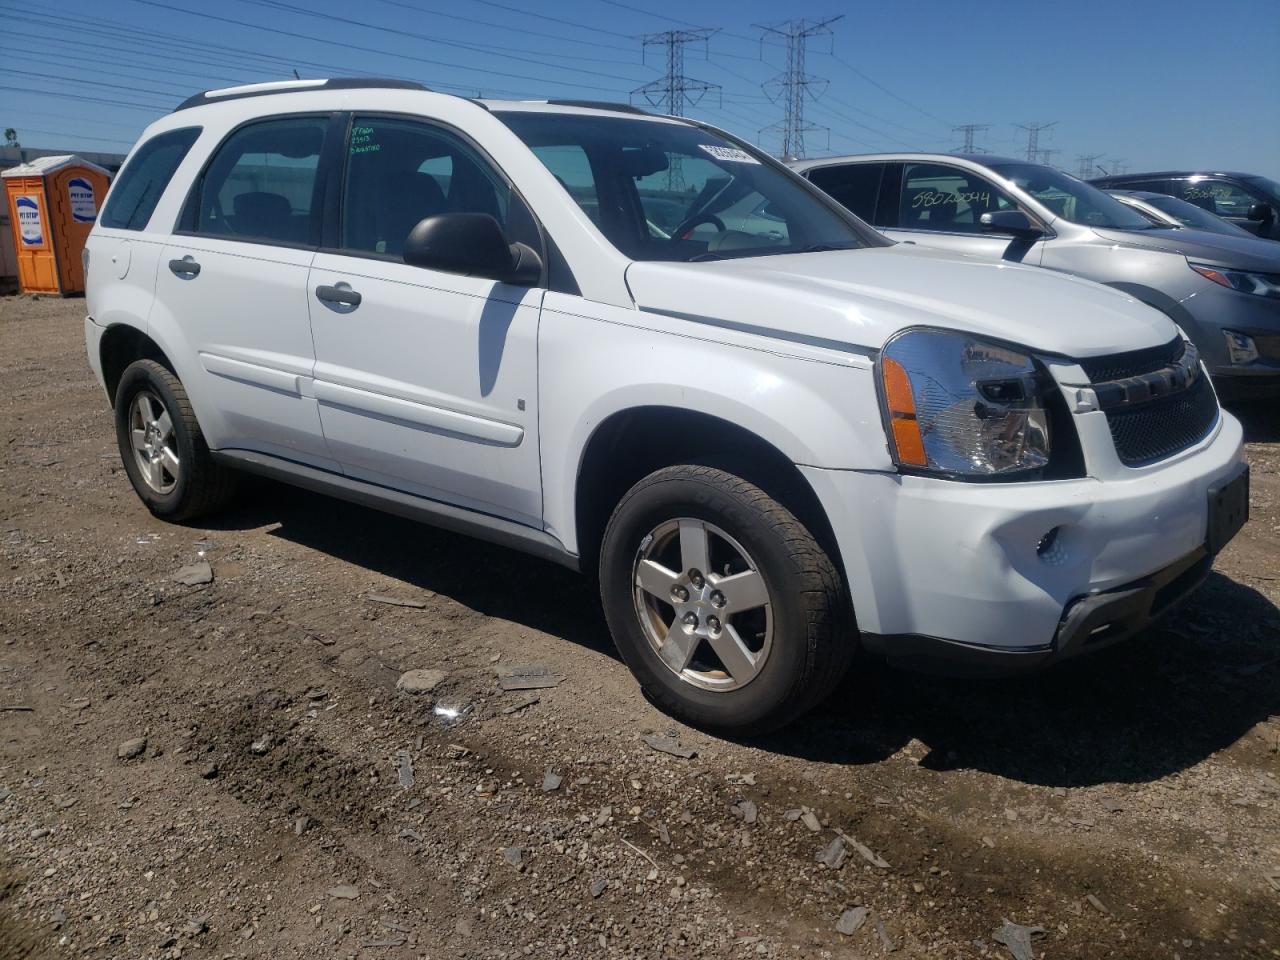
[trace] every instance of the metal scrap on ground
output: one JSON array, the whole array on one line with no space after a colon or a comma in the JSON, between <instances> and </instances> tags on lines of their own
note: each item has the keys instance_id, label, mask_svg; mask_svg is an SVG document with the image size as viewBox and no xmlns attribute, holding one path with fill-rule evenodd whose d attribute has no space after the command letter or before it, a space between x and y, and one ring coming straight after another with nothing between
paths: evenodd
<instances>
[{"instance_id":1,"label":"metal scrap on ground","mask_svg":"<svg viewBox=\"0 0 1280 960\"><path fill-rule=\"evenodd\" d=\"M549 688L557 686L565 679L564 675L553 672L548 667L539 665L525 665L510 668L498 674L498 682L503 691L517 691Z\"/></svg>"},{"instance_id":2,"label":"metal scrap on ground","mask_svg":"<svg viewBox=\"0 0 1280 960\"><path fill-rule=\"evenodd\" d=\"M657 751L685 759L696 757L696 751L684 746L674 737L650 734L640 737L648 746Z\"/></svg>"},{"instance_id":3,"label":"metal scrap on ground","mask_svg":"<svg viewBox=\"0 0 1280 960\"><path fill-rule=\"evenodd\" d=\"M1002 926L993 932L993 938L1007 947L1009 951L1016 960L1035 960L1032 939L1045 935L1046 930L1041 926L1026 926L1011 922L1004 918Z\"/></svg>"}]
</instances>

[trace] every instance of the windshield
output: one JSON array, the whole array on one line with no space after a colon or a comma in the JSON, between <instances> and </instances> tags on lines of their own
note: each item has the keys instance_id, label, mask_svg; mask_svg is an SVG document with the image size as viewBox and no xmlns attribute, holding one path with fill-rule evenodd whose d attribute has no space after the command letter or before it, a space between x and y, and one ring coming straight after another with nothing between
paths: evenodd
<instances>
[{"instance_id":1,"label":"windshield","mask_svg":"<svg viewBox=\"0 0 1280 960\"><path fill-rule=\"evenodd\" d=\"M690 124L641 119L522 111L494 111L496 115L525 142L604 235L620 251L635 260L690 261L862 247L886 243L870 228L859 229L843 211L811 192L794 177L732 141Z\"/></svg>"},{"instance_id":2,"label":"windshield","mask_svg":"<svg viewBox=\"0 0 1280 960\"><path fill-rule=\"evenodd\" d=\"M1154 226L1146 217L1095 187L1049 166L1025 163L998 163L990 166L1000 175L1013 182L1057 215L1071 222L1088 226L1129 230L1150 229Z\"/></svg>"},{"instance_id":3,"label":"windshield","mask_svg":"<svg viewBox=\"0 0 1280 960\"><path fill-rule=\"evenodd\" d=\"M1246 178L1247 182L1269 194L1271 203L1276 204L1280 204L1280 184L1274 180L1263 176L1251 176Z\"/></svg>"},{"instance_id":4,"label":"windshield","mask_svg":"<svg viewBox=\"0 0 1280 960\"><path fill-rule=\"evenodd\" d=\"M1195 205L1171 196L1161 195L1153 195L1143 198L1143 202L1169 215L1185 226L1219 234L1251 236L1248 232L1224 220Z\"/></svg>"}]
</instances>

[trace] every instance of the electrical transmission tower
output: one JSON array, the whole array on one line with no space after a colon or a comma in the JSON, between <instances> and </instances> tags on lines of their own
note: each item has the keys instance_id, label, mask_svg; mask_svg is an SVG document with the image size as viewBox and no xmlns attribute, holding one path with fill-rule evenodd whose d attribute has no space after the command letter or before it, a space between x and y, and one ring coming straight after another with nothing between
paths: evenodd
<instances>
[{"instance_id":1,"label":"electrical transmission tower","mask_svg":"<svg viewBox=\"0 0 1280 960\"><path fill-rule=\"evenodd\" d=\"M1051 122L1032 122L1017 125L1018 128L1027 131L1027 150L1026 157L1029 162L1035 162L1040 153L1039 146L1039 136L1041 132L1052 128L1058 121Z\"/></svg>"},{"instance_id":2,"label":"electrical transmission tower","mask_svg":"<svg viewBox=\"0 0 1280 960\"><path fill-rule=\"evenodd\" d=\"M991 124L981 124L971 123L952 127L953 131L963 134L963 145L959 152L966 154L987 152L975 146L975 135L988 129Z\"/></svg>"},{"instance_id":3,"label":"electrical transmission tower","mask_svg":"<svg viewBox=\"0 0 1280 960\"><path fill-rule=\"evenodd\" d=\"M1038 152L1036 160L1043 164L1053 166L1052 158L1056 155L1062 152L1059 148L1041 148Z\"/></svg>"},{"instance_id":4,"label":"electrical transmission tower","mask_svg":"<svg viewBox=\"0 0 1280 960\"><path fill-rule=\"evenodd\" d=\"M708 93L721 91L720 85L690 78L684 75L685 46L701 43L705 50L708 38L717 31L713 29L688 29L667 31L641 36L645 56L652 45L666 47L666 76L632 90L631 97L642 96L650 105L662 108L668 115L685 116L686 108L698 104ZM668 170L668 190L683 191L685 186L679 158L671 158Z\"/></svg>"},{"instance_id":5,"label":"electrical transmission tower","mask_svg":"<svg viewBox=\"0 0 1280 960\"><path fill-rule=\"evenodd\" d=\"M1091 155L1077 155L1077 177L1083 180L1091 177L1097 161L1103 157L1103 154L1095 154Z\"/></svg>"},{"instance_id":6,"label":"electrical transmission tower","mask_svg":"<svg viewBox=\"0 0 1280 960\"><path fill-rule=\"evenodd\" d=\"M1128 168L1128 163L1126 158L1113 158L1110 162L1111 168L1110 175L1121 175L1127 172Z\"/></svg>"},{"instance_id":7,"label":"electrical transmission tower","mask_svg":"<svg viewBox=\"0 0 1280 960\"><path fill-rule=\"evenodd\" d=\"M806 73L805 60L808 40L815 36L832 34L831 25L844 17L840 15L815 21L802 19L796 19L773 25L755 25L761 31L762 59L764 42L770 37L779 37L785 41L787 62L784 71L761 86L764 91L775 103L781 103L784 114L783 121L762 129L761 133L779 133L782 139L781 152L782 159L801 158L805 155L805 133L827 128L805 122L804 113L806 98L816 99L826 87L827 80Z\"/></svg>"}]
</instances>

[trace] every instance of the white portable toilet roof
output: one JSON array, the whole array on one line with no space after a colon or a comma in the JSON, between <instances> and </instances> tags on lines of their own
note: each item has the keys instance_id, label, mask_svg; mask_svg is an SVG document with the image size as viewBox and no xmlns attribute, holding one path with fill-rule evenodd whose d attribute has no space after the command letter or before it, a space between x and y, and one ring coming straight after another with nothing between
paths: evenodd
<instances>
[{"instance_id":1,"label":"white portable toilet roof","mask_svg":"<svg viewBox=\"0 0 1280 960\"><path fill-rule=\"evenodd\" d=\"M43 156L0 172L0 177L15 177L44 176L69 166L78 166L88 168L109 177L111 173L100 166L84 159L77 155L63 155Z\"/></svg>"}]
</instances>

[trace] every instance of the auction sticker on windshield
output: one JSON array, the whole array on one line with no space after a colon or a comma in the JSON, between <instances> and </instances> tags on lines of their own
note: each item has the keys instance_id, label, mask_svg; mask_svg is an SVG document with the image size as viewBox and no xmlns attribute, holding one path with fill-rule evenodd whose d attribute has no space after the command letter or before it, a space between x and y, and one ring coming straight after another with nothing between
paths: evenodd
<instances>
[{"instance_id":1,"label":"auction sticker on windshield","mask_svg":"<svg viewBox=\"0 0 1280 960\"><path fill-rule=\"evenodd\" d=\"M723 161L757 164L760 162L740 148L708 144L699 144L700 148L714 158Z\"/></svg>"}]
</instances>

